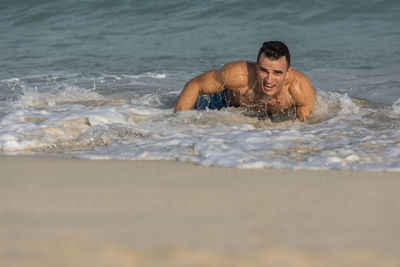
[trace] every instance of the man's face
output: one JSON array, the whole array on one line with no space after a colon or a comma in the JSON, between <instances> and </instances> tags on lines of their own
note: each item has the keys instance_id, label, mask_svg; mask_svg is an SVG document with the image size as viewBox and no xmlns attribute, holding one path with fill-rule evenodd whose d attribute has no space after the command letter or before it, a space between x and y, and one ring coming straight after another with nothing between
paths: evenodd
<instances>
[{"instance_id":1,"label":"man's face","mask_svg":"<svg viewBox=\"0 0 400 267\"><path fill-rule=\"evenodd\" d=\"M287 64L285 56L283 56L276 60L272 60L266 57L262 54L259 59L259 61L257 64L257 75L258 83L265 94L269 96L273 96L280 92L285 81L287 76L288 71Z\"/></svg>"}]
</instances>

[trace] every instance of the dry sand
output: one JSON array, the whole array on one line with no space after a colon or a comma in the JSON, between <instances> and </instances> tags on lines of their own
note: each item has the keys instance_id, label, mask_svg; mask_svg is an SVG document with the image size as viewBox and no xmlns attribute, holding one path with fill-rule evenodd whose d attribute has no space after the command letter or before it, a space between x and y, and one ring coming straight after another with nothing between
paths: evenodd
<instances>
[{"instance_id":1,"label":"dry sand","mask_svg":"<svg viewBox=\"0 0 400 267\"><path fill-rule=\"evenodd\" d=\"M0 267L29 266L273 266L400 266L400 173L393 172L277 170L273 169L251 170L196 166L191 163L168 161L95 161L49 157L2 156L0 162Z\"/></svg>"}]
</instances>

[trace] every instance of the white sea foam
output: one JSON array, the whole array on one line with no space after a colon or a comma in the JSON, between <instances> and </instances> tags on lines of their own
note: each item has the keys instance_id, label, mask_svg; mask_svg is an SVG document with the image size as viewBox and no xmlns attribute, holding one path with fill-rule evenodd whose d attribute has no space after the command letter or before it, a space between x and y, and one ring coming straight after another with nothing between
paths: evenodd
<instances>
[{"instance_id":1,"label":"white sea foam","mask_svg":"<svg viewBox=\"0 0 400 267\"><path fill-rule=\"evenodd\" d=\"M104 97L93 91L80 88L76 86L63 85L56 89L51 92L39 92L37 88L24 88L22 92L23 93L19 99L19 100L14 103L14 106L18 108L27 107L36 108L40 108L58 105L69 102L77 102L96 101L103 100Z\"/></svg>"},{"instance_id":2,"label":"white sea foam","mask_svg":"<svg viewBox=\"0 0 400 267\"><path fill-rule=\"evenodd\" d=\"M188 160L203 165L213 165L243 168L262 168L266 167L283 168L299 168L373 169L396 170L400 169L400 160L399 99L394 103L391 109L363 107L347 96L336 93L319 92L314 112L306 122L291 122L273 123L267 119L263 121L246 115L240 109L230 108L219 111L186 111L173 113L173 106L166 106L162 100L169 94L144 94L131 99L122 101L102 96L94 91L73 86L61 86L56 90L41 93L37 90L24 91L24 95L12 103L12 110L0 120L0 150L4 152L11 151L24 151L61 152L84 158L95 159L141 159Z\"/></svg>"},{"instance_id":3,"label":"white sea foam","mask_svg":"<svg viewBox=\"0 0 400 267\"><path fill-rule=\"evenodd\" d=\"M118 75L114 75L106 74L108 75L103 75L104 78L109 78L117 80L126 79L134 79L132 80L140 79L144 79L142 78L149 79L147 78L154 79L163 79L167 78L167 74L163 73L159 73L147 72L145 73L133 75L122 75L124 74Z\"/></svg>"},{"instance_id":4,"label":"white sea foam","mask_svg":"<svg viewBox=\"0 0 400 267\"><path fill-rule=\"evenodd\" d=\"M347 115L354 114L358 113L360 109L351 99L351 98L346 95L339 97L340 105L340 110L339 114L342 115Z\"/></svg>"},{"instance_id":5,"label":"white sea foam","mask_svg":"<svg viewBox=\"0 0 400 267\"><path fill-rule=\"evenodd\" d=\"M393 112L392 113L392 117L396 118L400 118L400 98L398 99L393 103L392 108Z\"/></svg>"},{"instance_id":6,"label":"white sea foam","mask_svg":"<svg viewBox=\"0 0 400 267\"><path fill-rule=\"evenodd\" d=\"M164 79L168 76L164 73L153 73L149 72L147 73L146 73L138 75L122 75L122 77L134 79L143 78L151 78L160 79Z\"/></svg>"},{"instance_id":7,"label":"white sea foam","mask_svg":"<svg viewBox=\"0 0 400 267\"><path fill-rule=\"evenodd\" d=\"M13 78L5 79L4 79L0 81L0 82L5 83L15 83L20 82L21 79L16 77Z\"/></svg>"}]
</instances>

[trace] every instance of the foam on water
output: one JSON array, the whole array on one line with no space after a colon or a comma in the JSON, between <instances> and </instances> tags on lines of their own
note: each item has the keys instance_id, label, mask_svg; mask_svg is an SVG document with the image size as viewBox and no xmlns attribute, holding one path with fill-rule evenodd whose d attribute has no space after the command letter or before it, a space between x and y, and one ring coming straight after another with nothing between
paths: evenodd
<instances>
[{"instance_id":1,"label":"foam on water","mask_svg":"<svg viewBox=\"0 0 400 267\"><path fill-rule=\"evenodd\" d=\"M263 1L213 1L129 1L74 1L60 0L22 1L2 0L0 4L0 48L0 153L63 153L85 158L149 159L188 160L201 164L250 168L265 167L363 169L399 170L399 137L400 103L398 71L399 67L398 44L400 40L399 0L366 1L362 4L341 0L329 1L270 1L267 6ZM269 40L282 40L289 46L292 56L292 66L307 74L319 92L314 114L304 123L299 121L276 123L255 118L238 109L219 111L192 111L173 113L174 104L186 81L203 72L236 60L255 60L261 43ZM370 104L357 98L384 105Z\"/></svg>"},{"instance_id":2,"label":"foam on water","mask_svg":"<svg viewBox=\"0 0 400 267\"><path fill-rule=\"evenodd\" d=\"M391 107L379 106L338 93L318 91L316 104L314 112L306 122L292 121L273 123L269 120L261 120L247 115L241 109L231 108L219 111L187 111L172 113L179 91L164 91L136 94L126 97L115 94L107 96L100 95L95 88L87 89L59 82L52 90L41 90L41 88L23 87L23 82L14 78L10 83L18 83L22 93L18 98L9 100L6 113L0 120L0 152L5 153L15 152L22 153L61 153L87 159L118 159L179 160L190 161L203 165L211 165L244 168L260 168L264 167L321 169L319 168L382 170L400 170L400 99L396 100ZM138 80L147 76L165 80L167 76L158 76L158 74L147 74L130 78Z\"/></svg>"},{"instance_id":3,"label":"foam on water","mask_svg":"<svg viewBox=\"0 0 400 267\"><path fill-rule=\"evenodd\" d=\"M51 92L40 93L36 90L28 89L30 90L23 90L23 95L19 99L14 105L16 107L29 107L33 108L48 107L70 102L75 102L84 101L82 102L91 101L99 101L103 100L103 97L97 93L92 91L82 89L76 86L66 86L65 88Z\"/></svg>"}]
</instances>

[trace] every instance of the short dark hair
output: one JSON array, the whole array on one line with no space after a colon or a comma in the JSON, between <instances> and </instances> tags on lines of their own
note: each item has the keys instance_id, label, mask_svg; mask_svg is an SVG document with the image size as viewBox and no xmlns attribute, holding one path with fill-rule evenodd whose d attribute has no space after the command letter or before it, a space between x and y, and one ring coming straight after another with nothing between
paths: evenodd
<instances>
[{"instance_id":1,"label":"short dark hair","mask_svg":"<svg viewBox=\"0 0 400 267\"><path fill-rule=\"evenodd\" d=\"M276 60L278 60L280 57L285 56L287 64L287 68L289 68L290 64L290 54L289 49L283 42L277 41L267 41L269 42L264 42L262 46L259 51L257 58L257 64L259 61L259 59L262 53L269 59Z\"/></svg>"}]
</instances>

